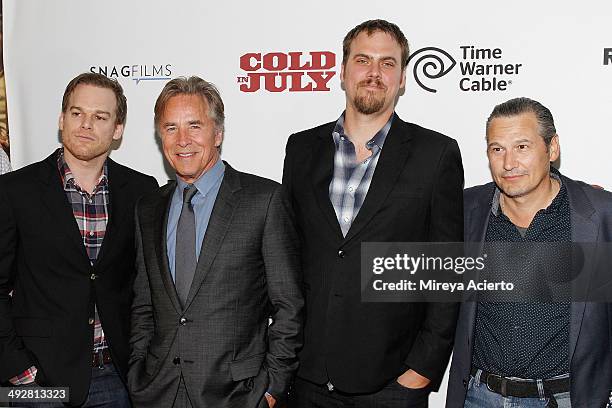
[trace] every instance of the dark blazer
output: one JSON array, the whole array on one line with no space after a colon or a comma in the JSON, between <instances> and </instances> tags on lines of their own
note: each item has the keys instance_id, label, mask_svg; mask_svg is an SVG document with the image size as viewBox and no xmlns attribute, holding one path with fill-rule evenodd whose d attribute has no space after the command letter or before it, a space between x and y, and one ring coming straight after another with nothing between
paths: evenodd
<instances>
[{"instance_id":1,"label":"dark blazer","mask_svg":"<svg viewBox=\"0 0 612 408\"><path fill-rule=\"evenodd\" d=\"M5 381L34 365L38 368L36 382L44 386L59 386L70 387L70 399L73 404L83 403L88 393L92 363L93 325L87 323L94 314L94 298L97 305L114 363L122 376L127 374L129 327L129 309L132 297L131 288L135 273L134 262L135 258L133 220L135 202L140 195L157 187L155 179L108 160L108 176L110 192L110 216L102 247L96 262L91 266L76 222L61 183L56 152L45 160L0 177L0 380Z\"/></svg>"},{"instance_id":2,"label":"dark blazer","mask_svg":"<svg viewBox=\"0 0 612 408\"><path fill-rule=\"evenodd\" d=\"M279 184L270 180L239 172L226 164L225 173L202 245L195 275L184 309L180 305L168 265L165 237L169 206L175 186L173 182L142 198L137 207L137 221L138 275L134 285L135 298L132 309L132 351L128 381L134 404L143 407L171 407L182 375L193 407L253 407L266 402L263 396L267 389L277 398L283 398L298 364L296 353L302 342L301 333L303 301L299 286L300 276L296 234L289 220ZM268 326L270 316L274 322Z\"/></svg>"},{"instance_id":3,"label":"dark blazer","mask_svg":"<svg viewBox=\"0 0 612 408\"><path fill-rule=\"evenodd\" d=\"M463 233L462 210L463 171L458 145L454 140L433 131L405 122L395 116L382 150L367 196L346 237L342 235L329 195L329 186L333 173L335 148L332 136L334 122L292 135L287 143L283 182L291 199L294 217L301 239L306 307L305 340L301 355L298 376L321 385L329 380L341 391L356 393L375 392L409 368L431 379L433 388L438 388L450 355L455 327L458 305L439 303L361 303L360 256L362 242L410 242L461 241Z\"/></svg>"},{"instance_id":4,"label":"dark blazer","mask_svg":"<svg viewBox=\"0 0 612 408\"><path fill-rule=\"evenodd\" d=\"M570 355L571 403L574 408L595 408L604 407L608 400L612 386L612 309L609 303L574 302L571 306L570 341ZM562 181L567 189L570 205L571 233L573 242L610 242L612 238L612 194L562 176ZM466 302L461 305L450 373L446 408L463 408L470 375L476 307L476 302ZM465 242L484 242L495 186L492 182L484 185L466 189L464 194L465 222Z\"/></svg>"}]
</instances>

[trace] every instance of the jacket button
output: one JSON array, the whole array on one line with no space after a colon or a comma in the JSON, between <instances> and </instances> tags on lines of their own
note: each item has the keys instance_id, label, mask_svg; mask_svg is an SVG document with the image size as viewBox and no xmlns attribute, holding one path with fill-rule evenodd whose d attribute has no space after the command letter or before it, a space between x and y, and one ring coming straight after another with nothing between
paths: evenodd
<instances>
[{"instance_id":1,"label":"jacket button","mask_svg":"<svg viewBox=\"0 0 612 408\"><path fill-rule=\"evenodd\" d=\"M181 317L179 323L181 326L185 326L187 322L187 319L185 317Z\"/></svg>"},{"instance_id":2,"label":"jacket button","mask_svg":"<svg viewBox=\"0 0 612 408\"><path fill-rule=\"evenodd\" d=\"M93 325L94 323L94 318L89 318L88 323L90 324L88 325Z\"/></svg>"},{"instance_id":3,"label":"jacket button","mask_svg":"<svg viewBox=\"0 0 612 408\"><path fill-rule=\"evenodd\" d=\"M181 361L180 357L175 357L172 362L173 362L174 365L179 365Z\"/></svg>"},{"instance_id":4,"label":"jacket button","mask_svg":"<svg viewBox=\"0 0 612 408\"><path fill-rule=\"evenodd\" d=\"M339 250L338 252L338 256L341 258L344 258L345 256L345 252L343 250Z\"/></svg>"}]
</instances>

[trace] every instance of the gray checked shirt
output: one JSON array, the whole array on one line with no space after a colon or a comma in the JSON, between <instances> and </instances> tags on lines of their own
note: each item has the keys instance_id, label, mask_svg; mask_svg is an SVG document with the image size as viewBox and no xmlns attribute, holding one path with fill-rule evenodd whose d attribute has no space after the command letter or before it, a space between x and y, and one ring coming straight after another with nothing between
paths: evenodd
<instances>
[{"instance_id":1,"label":"gray checked shirt","mask_svg":"<svg viewBox=\"0 0 612 408\"><path fill-rule=\"evenodd\" d=\"M344 112L337 121L332 135L336 149L334 157L334 173L329 188L329 195L344 237L346 236L366 197L383 146L395 115L393 113L385 125L366 143L366 148L372 152L371 156L358 163L356 157L356 148L344 131Z\"/></svg>"}]
</instances>

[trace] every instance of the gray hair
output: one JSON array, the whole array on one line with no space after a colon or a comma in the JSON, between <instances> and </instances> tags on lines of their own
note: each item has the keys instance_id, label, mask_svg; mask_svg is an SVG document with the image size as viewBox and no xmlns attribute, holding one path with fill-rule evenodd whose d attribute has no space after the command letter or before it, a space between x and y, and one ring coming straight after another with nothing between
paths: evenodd
<instances>
[{"instance_id":1,"label":"gray hair","mask_svg":"<svg viewBox=\"0 0 612 408\"><path fill-rule=\"evenodd\" d=\"M488 132L491 121L496 118L503 117L510 117L530 112L535 115L539 126L539 134L543 139L547 148L550 146L551 141L556 134L556 130L553 117L551 111L539 102L525 97L519 97L507 101L495 106L486 123L486 130Z\"/></svg>"},{"instance_id":2,"label":"gray hair","mask_svg":"<svg viewBox=\"0 0 612 408\"><path fill-rule=\"evenodd\" d=\"M208 116L215 124L216 131L224 132L224 122L225 118L224 111L224 105L219 92L215 85L196 76L192 76L188 78L184 77L176 78L168 82L164 87L157 99L154 108L155 122L156 128L159 124L159 121L170 98L180 95L197 95L201 97L203 101L207 103L209 109Z\"/></svg>"}]
</instances>

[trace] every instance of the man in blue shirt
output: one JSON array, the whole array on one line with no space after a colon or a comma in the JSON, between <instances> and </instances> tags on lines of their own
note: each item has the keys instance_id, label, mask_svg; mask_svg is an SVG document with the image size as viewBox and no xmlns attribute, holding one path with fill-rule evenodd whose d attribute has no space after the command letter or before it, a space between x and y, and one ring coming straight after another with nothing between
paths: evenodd
<instances>
[{"instance_id":1,"label":"man in blue shirt","mask_svg":"<svg viewBox=\"0 0 612 408\"><path fill-rule=\"evenodd\" d=\"M135 406L174 407L272 406L284 398L297 364L296 352L301 345L301 314L303 303L299 286L297 236L289 220L279 183L237 171L219 159L224 127L224 105L214 85L196 77L172 79L162 90L155 107L155 121L167 161L175 170L177 180L142 198L137 207L137 258L138 274L134 285L135 298L132 309L132 350L128 382Z\"/></svg>"}]
</instances>

